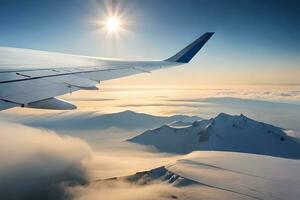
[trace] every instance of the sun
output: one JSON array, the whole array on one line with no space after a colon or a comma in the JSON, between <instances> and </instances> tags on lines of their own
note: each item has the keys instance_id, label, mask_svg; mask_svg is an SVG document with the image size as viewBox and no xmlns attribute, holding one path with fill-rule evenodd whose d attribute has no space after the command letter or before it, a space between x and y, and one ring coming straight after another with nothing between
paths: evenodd
<instances>
[{"instance_id":1,"label":"sun","mask_svg":"<svg viewBox=\"0 0 300 200\"><path fill-rule=\"evenodd\" d=\"M91 19L91 23L96 27L95 33L101 35L101 36L106 35L104 36L108 38L113 40L111 41L115 41L129 34L131 34L131 31L127 29L130 28L133 24L131 17L130 17L124 12L120 12L117 8L114 12L112 9L107 9L107 11L103 11L93 19Z\"/></svg>"},{"instance_id":2,"label":"sun","mask_svg":"<svg viewBox=\"0 0 300 200\"><path fill-rule=\"evenodd\" d=\"M121 29L121 23L122 25L120 18L113 16L111 16L107 18L105 22L105 28L110 32L115 32L119 31L120 27Z\"/></svg>"}]
</instances>

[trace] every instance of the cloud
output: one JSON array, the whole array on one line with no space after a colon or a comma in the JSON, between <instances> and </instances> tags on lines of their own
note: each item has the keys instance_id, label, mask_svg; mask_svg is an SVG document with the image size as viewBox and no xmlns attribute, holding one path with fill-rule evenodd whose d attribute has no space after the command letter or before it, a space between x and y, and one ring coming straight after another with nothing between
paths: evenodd
<instances>
[{"instance_id":1,"label":"cloud","mask_svg":"<svg viewBox=\"0 0 300 200\"><path fill-rule=\"evenodd\" d=\"M49 200L82 199L92 199L104 197L109 200L120 199L121 195L129 199L148 199L156 193L161 198L160 192L165 194L170 186L165 187L160 185L143 186L133 185L125 182L121 182L112 186L100 184L94 180L119 176L123 176L133 174L138 171L148 170L174 161L178 157L165 154L159 154L148 152L144 149L131 146L127 143L118 144L118 146L106 147L97 152L91 149L89 145L81 139L68 136L59 135L55 132L36 129L14 123L1 122L0 147L0 199L11 200L27 199L34 200L38 199Z\"/></svg>"},{"instance_id":2,"label":"cloud","mask_svg":"<svg viewBox=\"0 0 300 200\"><path fill-rule=\"evenodd\" d=\"M195 103L198 103L196 104L189 103L183 104L185 103L167 103L169 102L163 103L152 103L136 104L127 104L119 106L120 107L128 108L129 107L168 107L166 106L173 107L195 107L197 108L202 105L209 105L209 103L203 102L199 102L201 101ZM170 102L173 100L169 100ZM190 102L193 102L191 101L187 100ZM181 101L179 100L178 100L179 102ZM198 104L202 103L201 104L201 105Z\"/></svg>"},{"instance_id":3,"label":"cloud","mask_svg":"<svg viewBox=\"0 0 300 200\"><path fill-rule=\"evenodd\" d=\"M87 182L86 172L83 165L84 160L88 159L91 155L91 151L88 145L80 139L64 136L60 136L52 132L43 131L12 123L5 123L1 122L0 147L0 199L10 200L27 199L33 200L38 199L49 200L53 199L57 200L67 198L65 188L72 185L83 184Z\"/></svg>"},{"instance_id":4,"label":"cloud","mask_svg":"<svg viewBox=\"0 0 300 200\"><path fill-rule=\"evenodd\" d=\"M65 100L76 101L89 101L87 102L92 101L97 101L95 102L104 101L114 101L118 99L112 98L101 98L85 97L68 97L68 96L64 98Z\"/></svg>"},{"instance_id":5,"label":"cloud","mask_svg":"<svg viewBox=\"0 0 300 200\"><path fill-rule=\"evenodd\" d=\"M203 94L202 97L198 98L197 97L193 98L186 98L170 99L167 101L188 102L202 102L203 99L216 98L234 98L239 99L237 98L243 99L256 100L273 101L280 102L299 103L300 99L300 92L298 91L268 91L264 90L260 91L253 90L253 91L249 90L247 91L239 90L241 91L236 90L238 91L228 91L222 92L224 91L207 94Z\"/></svg>"},{"instance_id":6,"label":"cloud","mask_svg":"<svg viewBox=\"0 0 300 200\"><path fill-rule=\"evenodd\" d=\"M141 146L123 142L115 146L105 147L94 153L93 159L88 162L86 166L90 174L90 182L86 185L78 185L66 188L66 191L73 200L92 200L96 199L115 200L137 200L160 199L169 199L176 198L177 193L182 190L161 182L154 182L148 185L141 185L120 179L116 181L101 181L104 179L116 177L121 177L131 175L141 171L147 171L154 168L172 163L183 156L149 152L149 149L140 148Z\"/></svg>"}]
</instances>

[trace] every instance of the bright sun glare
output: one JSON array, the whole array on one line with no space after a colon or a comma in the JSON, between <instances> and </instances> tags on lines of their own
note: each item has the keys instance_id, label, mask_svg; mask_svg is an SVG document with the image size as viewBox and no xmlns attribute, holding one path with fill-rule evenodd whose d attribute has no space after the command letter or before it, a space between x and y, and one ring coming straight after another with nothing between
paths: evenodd
<instances>
[{"instance_id":1,"label":"bright sun glare","mask_svg":"<svg viewBox=\"0 0 300 200\"><path fill-rule=\"evenodd\" d=\"M127 16L125 11L118 6L112 7L112 5L106 5L104 10L99 10L99 15L96 15L92 22L93 22L97 29L97 33L105 34L105 36L113 40L118 39L122 36L127 34L130 32L126 29L131 25L132 25L132 22L128 16Z\"/></svg>"},{"instance_id":2,"label":"bright sun glare","mask_svg":"<svg viewBox=\"0 0 300 200\"><path fill-rule=\"evenodd\" d=\"M109 32L117 32L121 27L121 22L119 18L117 17L112 16L108 18L105 23L105 27L107 28Z\"/></svg>"}]
</instances>

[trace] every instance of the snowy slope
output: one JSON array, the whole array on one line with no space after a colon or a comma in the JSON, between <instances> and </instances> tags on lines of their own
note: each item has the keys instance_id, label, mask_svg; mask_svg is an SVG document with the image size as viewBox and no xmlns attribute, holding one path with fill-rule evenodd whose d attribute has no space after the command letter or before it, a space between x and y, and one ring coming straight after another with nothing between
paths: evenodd
<instances>
[{"instance_id":1,"label":"snowy slope","mask_svg":"<svg viewBox=\"0 0 300 200\"><path fill-rule=\"evenodd\" d=\"M266 200L281 199L298 200L300 195L300 161L298 160L279 158L267 156L240 153L226 152L193 152L180 161L179 159L176 163L166 167L168 170L186 179L189 179L202 184L241 195L241 197L252 197L252 199L262 199Z\"/></svg>"},{"instance_id":2,"label":"snowy slope","mask_svg":"<svg viewBox=\"0 0 300 200\"><path fill-rule=\"evenodd\" d=\"M166 125L156 129L147 131L142 134L131 139L129 141L136 143L153 146L160 151L183 154L191 152L195 150L212 150L227 151L251 153L292 158L300 158L300 143L291 137L287 136L283 129L247 118L244 115L234 116L222 113L215 118L208 120L196 121L190 126L182 128L177 128Z\"/></svg>"},{"instance_id":3,"label":"snowy slope","mask_svg":"<svg viewBox=\"0 0 300 200\"><path fill-rule=\"evenodd\" d=\"M126 182L131 184L135 184L140 186L157 185L155 192L159 194L162 193L168 193L163 195L169 197L164 199L183 199L187 200L198 199L222 199L227 200L238 199L259 199L270 200L281 199L298 200L300 195L300 160L278 158L269 156L229 152L215 152L199 151L184 156L180 159L173 163L147 171L138 172L132 175L123 177L116 177L109 179L95 181L97 185L104 182L114 183L122 183ZM164 187L164 185L168 185L174 188L180 188L180 190L177 189L165 191L159 189Z\"/></svg>"}]
</instances>

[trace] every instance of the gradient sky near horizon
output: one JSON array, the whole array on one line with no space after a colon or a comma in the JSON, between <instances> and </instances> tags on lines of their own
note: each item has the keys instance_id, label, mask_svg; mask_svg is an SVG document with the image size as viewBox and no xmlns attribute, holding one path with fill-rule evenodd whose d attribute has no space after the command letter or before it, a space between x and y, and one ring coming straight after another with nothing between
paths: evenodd
<instances>
[{"instance_id":1,"label":"gradient sky near horizon","mask_svg":"<svg viewBox=\"0 0 300 200\"><path fill-rule=\"evenodd\" d=\"M296 0L285 1L273 0L230 0L226 1L212 0L142 0L121 0L103 1L89 0L85 1L75 0L26 0L0 0L0 46L9 46L85 55L131 59L163 59L172 55L203 33L207 31L217 32L196 57L191 64L177 68L159 71L148 75L140 75L113 81L112 84L171 85L196 85L243 84L300 85L300 44L300 2ZM100 20L104 20L109 9L121 16L124 23L125 32L120 33L118 38L114 37L107 37L95 22Z\"/></svg>"}]
</instances>

